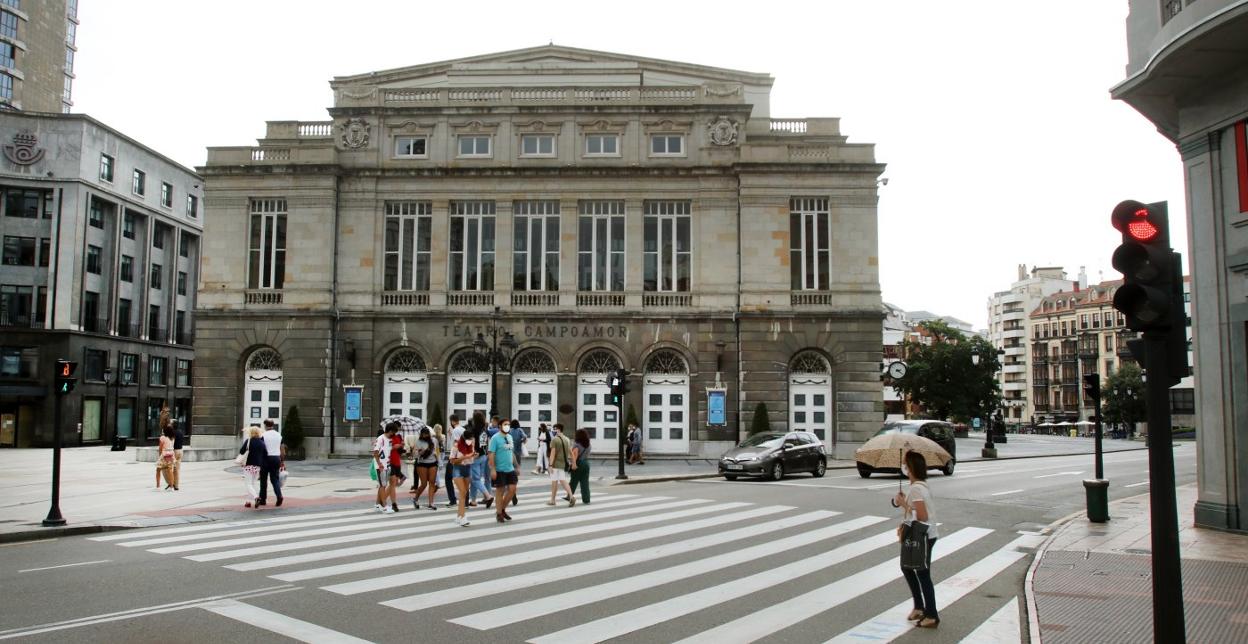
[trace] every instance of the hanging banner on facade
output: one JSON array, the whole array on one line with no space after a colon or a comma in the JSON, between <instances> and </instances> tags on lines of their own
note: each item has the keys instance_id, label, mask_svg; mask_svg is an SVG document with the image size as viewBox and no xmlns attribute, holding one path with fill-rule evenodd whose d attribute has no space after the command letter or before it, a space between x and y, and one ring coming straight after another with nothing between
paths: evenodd
<instances>
[{"instance_id":1,"label":"hanging banner on facade","mask_svg":"<svg viewBox=\"0 0 1248 644\"><path fill-rule=\"evenodd\" d=\"M362 418L362 398L363 386L345 386L344 422L361 422Z\"/></svg>"},{"instance_id":2,"label":"hanging banner on facade","mask_svg":"<svg viewBox=\"0 0 1248 644\"><path fill-rule=\"evenodd\" d=\"M710 426L726 426L726 388L707 388L707 424Z\"/></svg>"}]
</instances>

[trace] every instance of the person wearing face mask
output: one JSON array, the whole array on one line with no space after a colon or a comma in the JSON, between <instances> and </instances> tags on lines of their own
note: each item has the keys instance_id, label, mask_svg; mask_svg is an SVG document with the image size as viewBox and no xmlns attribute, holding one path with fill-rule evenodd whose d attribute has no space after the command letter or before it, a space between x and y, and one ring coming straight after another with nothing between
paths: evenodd
<instances>
[{"instance_id":1,"label":"person wearing face mask","mask_svg":"<svg viewBox=\"0 0 1248 644\"><path fill-rule=\"evenodd\" d=\"M898 528L899 537L904 526L917 521L927 525L928 545L926 567L913 571L903 567L902 571L912 594L914 608L908 615L908 621L914 621L919 628L936 628L940 622L930 570L931 552L939 536L932 496L926 482L927 467L925 457L917 452L909 451L905 454L902 466L902 474L908 477L910 485L906 493L898 492L893 503L903 511L903 523Z\"/></svg>"},{"instance_id":2,"label":"person wearing face mask","mask_svg":"<svg viewBox=\"0 0 1248 644\"><path fill-rule=\"evenodd\" d=\"M488 449L490 474L496 490L497 503L496 507L496 520L501 523L512 519L506 511L508 503L515 495L518 478L516 470L513 439L510 433L510 421L504 420L499 425L499 431L489 441Z\"/></svg>"}]
</instances>

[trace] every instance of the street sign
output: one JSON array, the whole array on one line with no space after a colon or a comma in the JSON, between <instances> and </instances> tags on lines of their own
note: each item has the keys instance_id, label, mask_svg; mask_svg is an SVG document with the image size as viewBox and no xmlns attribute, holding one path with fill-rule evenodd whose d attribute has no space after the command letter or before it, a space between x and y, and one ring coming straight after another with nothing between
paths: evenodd
<instances>
[{"instance_id":1,"label":"street sign","mask_svg":"<svg viewBox=\"0 0 1248 644\"><path fill-rule=\"evenodd\" d=\"M726 413L725 409L726 397L726 388L707 388L707 422L708 426L726 426Z\"/></svg>"},{"instance_id":2,"label":"street sign","mask_svg":"<svg viewBox=\"0 0 1248 644\"><path fill-rule=\"evenodd\" d=\"M976 417L972 419L972 427L975 429L979 429L981 426L981 419L978 417Z\"/></svg>"}]
</instances>

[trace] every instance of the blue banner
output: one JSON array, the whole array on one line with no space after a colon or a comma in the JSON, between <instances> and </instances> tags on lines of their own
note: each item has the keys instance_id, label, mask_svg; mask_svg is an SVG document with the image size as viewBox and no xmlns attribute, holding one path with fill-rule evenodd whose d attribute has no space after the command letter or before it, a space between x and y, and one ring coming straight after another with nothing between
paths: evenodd
<instances>
[{"instance_id":1,"label":"blue banner","mask_svg":"<svg viewBox=\"0 0 1248 644\"><path fill-rule=\"evenodd\" d=\"M344 420L348 422L360 422L362 419L362 393L363 387L345 386L345 403Z\"/></svg>"},{"instance_id":2,"label":"blue banner","mask_svg":"<svg viewBox=\"0 0 1248 644\"><path fill-rule=\"evenodd\" d=\"M726 390L720 389L708 391L708 404L707 423L711 426L722 426L726 425L726 415L725 411L726 395Z\"/></svg>"}]
</instances>

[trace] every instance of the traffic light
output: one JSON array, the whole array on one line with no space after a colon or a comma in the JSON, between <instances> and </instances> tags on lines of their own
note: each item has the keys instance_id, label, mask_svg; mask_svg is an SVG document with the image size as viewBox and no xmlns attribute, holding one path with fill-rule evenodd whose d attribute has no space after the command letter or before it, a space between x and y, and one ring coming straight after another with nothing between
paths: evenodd
<instances>
[{"instance_id":1,"label":"traffic light","mask_svg":"<svg viewBox=\"0 0 1248 644\"><path fill-rule=\"evenodd\" d=\"M1096 373L1092 373L1083 375L1083 389L1085 397L1090 400L1099 401L1101 397L1100 382L1100 375Z\"/></svg>"},{"instance_id":2,"label":"traffic light","mask_svg":"<svg viewBox=\"0 0 1248 644\"><path fill-rule=\"evenodd\" d=\"M57 395L63 395L73 391L77 381L77 379L74 375L78 366L77 362L70 361L62 359L58 359L56 363L56 377L55 382Z\"/></svg>"},{"instance_id":3,"label":"traffic light","mask_svg":"<svg viewBox=\"0 0 1248 644\"><path fill-rule=\"evenodd\" d=\"M629 372L621 368L609 374L608 381L610 396L610 404L618 407L622 406L622 399L629 391L627 379Z\"/></svg>"},{"instance_id":4,"label":"traffic light","mask_svg":"<svg viewBox=\"0 0 1248 644\"><path fill-rule=\"evenodd\" d=\"M1173 322L1173 268L1177 257L1170 248L1167 206L1165 202L1147 204L1129 200L1119 203L1111 215L1113 226L1122 233L1122 244L1113 252L1112 265L1124 275L1124 282L1114 295L1113 307L1125 315L1128 328L1137 331L1165 331L1171 329Z\"/></svg>"},{"instance_id":5,"label":"traffic light","mask_svg":"<svg viewBox=\"0 0 1248 644\"><path fill-rule=\"evenodd\" d=\"M620 386L620 396L623 397L630 391L628 377L630 372L627 370L622 368L618 370Z\"/></svg>"}]
</instances>

